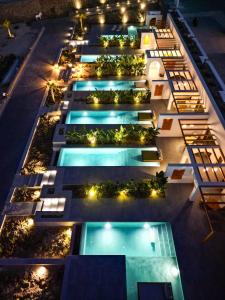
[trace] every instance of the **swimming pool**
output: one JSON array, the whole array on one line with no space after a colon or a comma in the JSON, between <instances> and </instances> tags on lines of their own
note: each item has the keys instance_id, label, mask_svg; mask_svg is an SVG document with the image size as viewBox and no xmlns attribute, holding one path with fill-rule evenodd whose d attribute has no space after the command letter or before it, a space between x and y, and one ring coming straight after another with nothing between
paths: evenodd
<instances>
[{"instance_id":1,"label":"swimming pool","mask_svg":"<svg viewBox=\"0 0 225 300\"><path fill-rule=\"evenodd\" d=\"M103 90L107 91L112 90L128 90L133 89L140 90L144 90L144 88L136 88L135 85L135 81L127 80L129 81L122 81L116 80L118 81L112 81L101 80L97 81L78 81L73 84L73 91L88 91Z\"/></svg>"},{"instance_id":2,"label":"swimming pool","mask_svg":"<svg viewBox=\"0 0 225 300\"><path fill-rule=\"evenodd\" d=\"M97 58L101 57L103 55L81 55L80 60L80 62L88 63L92 62L96 62ZM113 58L115 58L117 56L122 56L119 54L117 55L106 55L109 56Z\"/></svg>"},{"instance_id":3,"label":"swimming pool","mask_svg":"<svg viewBox=\"0 0 225 300\"><path fill-rule=\"evenodd\" d=\"M85 147L87 148L62 148L60 151L59 157L57 165L59 166L70 167L74 166L79 167L85 167L89 166L90 167L99 166L103 167L108 166L160 166L160 162L143 162L141 155L143 150L153 151L157 151L157 147L139 148L106 148L108 147L103 148L97 147L91 148Z\"/></svg>"},{"instance_id":4,"label":"swimming pool","mask_svg":"<svg viewBox=\"0 0 225 300\"><path fill-rule=\"evenodd\" d=\"M171 227L169 223L159 222L128 222L114 222L110 223L96 222L89 222L84 224L80 250L80 255L126 255L126 261L127 294L129 300L137 300L137 282L171 282L175 300L184 300L174 244L173 240Z\"/></svg>"},{"instance_id":5,"label":"swimming pool","mask_svg":"<svg viewBox=\"0 0 225 300\"><path fill-rule=\"evenodd\" d=\"M147 113L151 114L152 113L149 109L144 111L71 111L67 114L66 123L67 124L151 124L151 120L143 121L139 121L138 118L138 113Z\"/></svg>"}]
</instances>

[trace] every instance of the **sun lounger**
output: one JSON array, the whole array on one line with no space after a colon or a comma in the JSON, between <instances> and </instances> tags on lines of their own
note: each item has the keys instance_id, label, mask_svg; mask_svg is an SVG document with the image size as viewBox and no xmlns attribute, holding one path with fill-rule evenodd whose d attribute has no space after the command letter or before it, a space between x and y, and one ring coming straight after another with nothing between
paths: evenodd
<instances>
[{"instance_id":1,"label":"sun lounger","mask_svg":"<svg viewBox=\"0 0 225 300\"><path fill-rule=\"evenodd\" d=\"M137 88L146 88L146 82L140 81L138 81L134 83L136 89Z\"/></svg>"},{"instance_id":2,"label":"sun lounger","mask_svg":"<svg viewBox=\"0 0 225 300\"><path fill-rule=\"evenodd\" d=\"M160 157L158 151L154 151L142 150L142 161L145 162L158 162L160 161Z\"/></svg>"},{"instance_id":3,"label":"sun lounger","mask_svg":"<svg viewBox=\"0 0 225 300\"><path fill-rule=\"evenodd\" d=\"M138 121L151 121L153 118L153 113L151 112L138 112Z\"/></svg>"}]
</instances>

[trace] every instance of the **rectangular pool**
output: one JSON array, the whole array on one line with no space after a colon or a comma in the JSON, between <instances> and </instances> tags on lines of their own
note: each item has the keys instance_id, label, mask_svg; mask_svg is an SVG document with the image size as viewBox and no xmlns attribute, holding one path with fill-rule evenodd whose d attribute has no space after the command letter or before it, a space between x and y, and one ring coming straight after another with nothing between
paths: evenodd
<instances>
[{"instance_id":1,"label":"rectangular pool","mask_svg":"<svg viewBox=\"0 0 225 300\"><path fill-rule=\"evenodd\" d=\"M80 59L80 63L81 62L87 63L96 62L97 59L103 55L81 55ZM122 56L119 54L117 55L106 55L109 56L113 58L115 58L117 56Z\"/></svg>"},{"instance_id":2,"label":"rectangular pool","mask_svg":"<svg viewBox=\"0 0 225 300\"><path fill-rule=\"evenodd\" d=\"M129 90L133 89L140 90L144 90L144 88L136 88L135 83L135 81L127 80L129 81L109 80L97 80L95 81L78 81L73 84L73 91L89 91L102 90L106 91L115 90Z\"/></svg>"},{"instance_id":3,"label":"rectangular pool","mask_svg":"<svg viewBox=\"0 0 225 300\"><path fill-rule=\"evenodd\" d=\"M107 110L109 111L71 111L67 114L66 123L67 124L143 124L150 125L152 121L148 120L144 121L139 121L138 118L138 113L147 113L151 114L153 112L149 110L141 111L111 111Z\"/></svg>"},{"instance_id":4,"label":"rectangular pool","mask_svg":"<svg viewBox=\"0 0 225 300\"><path fill-rule=\"evenodd\" d=\"M129 300L137 300L137 282L170 282L172 285L174 300L184 300L175 249L173 240L171 227L169 223L159 222L114 222L110 223L96 222L89 222L84 225L82 236L80 251L80 255L126 255L126 261L127 294Z\"/></svg>"},{"instance_id":5,"label":"rectangular pool","mask_svg":"<svg viewBox=\"0 0 225 300\"><path fill-rule=\"evenodd\" d=\"M139 148L109 148L105 147L105 148L94 147L92 148L85 147L81 148L61 148L60 152L57 165L59 166L70 167L74 166L79 167L90 167L99 166L103 167L108 166L112 167L117 166L160 166L160 162L143 162L141 154L142 154L141 150L157 151L157 147Z\"/></svg>"}]
</instances>

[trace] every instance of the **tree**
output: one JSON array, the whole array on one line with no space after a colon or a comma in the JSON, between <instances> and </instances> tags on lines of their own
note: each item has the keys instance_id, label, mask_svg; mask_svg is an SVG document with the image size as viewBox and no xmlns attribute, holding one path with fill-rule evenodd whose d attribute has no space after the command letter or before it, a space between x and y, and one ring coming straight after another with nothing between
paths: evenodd
<instances>
[{"instance_id":1,"label":"tree","mask_svg":"<svg viewBox=\"0 0 225 300\"><path fill-rule=\"evenodd\" d=\"M14 36L12 32L11 31L11 27L10 29L11 25L11 22L7 19L5 19L2 25L4 29L5 28L7 32L9 38L13 38Z\"/></svg>"},{"instance_id":2,"label":"tree","mask_svg":"<svg viewBox=\"0 0 225 300\"><path fill-rule=\"evenodd\" d=\"M86 17L87 16L83 13L80 13L78 16L80 23L80 28L83 33L84 31L83 22Z\"/></svg>"},{"instance_id":3,"label":"tree","mask_svg":"<svg viewBox=\"0 0 225 300\"><path fill-rule=\"evenodd\" d=\"M48 87L51 94L52 99L55 104L55 93L58 89L58 87L55 83L54 81L48 81L47 83L47 87Z\"/></svg>"}]
</instances>

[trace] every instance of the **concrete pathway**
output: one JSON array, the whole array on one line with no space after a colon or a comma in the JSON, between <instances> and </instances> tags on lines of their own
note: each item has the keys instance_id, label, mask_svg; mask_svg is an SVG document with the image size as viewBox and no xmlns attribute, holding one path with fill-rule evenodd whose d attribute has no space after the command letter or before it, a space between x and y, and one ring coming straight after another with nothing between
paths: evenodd
<instances>
[{"instance_id":1,"label":"concrete pathway","mask_svg":"<svg viewBox=\"0 0 225 300\"><path fill-rule=\"evenodd\" d=\"M52 70L52 65L56 59L64 40L64 34L69 25L69 21L64 19L54 19L41 24L47 27L31 57L23 73L20 78L11 98L5 109L1 118L0 119L0 135L1 139L0 146L0 210L2 210L14 176L16 172L22 155L27 142L39 108L40 107L45 90L45 80L50 78Z\"/></svg>"}]
</instances>

